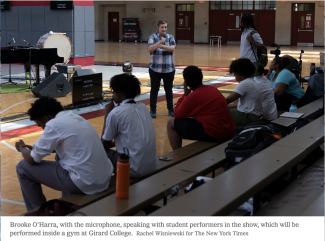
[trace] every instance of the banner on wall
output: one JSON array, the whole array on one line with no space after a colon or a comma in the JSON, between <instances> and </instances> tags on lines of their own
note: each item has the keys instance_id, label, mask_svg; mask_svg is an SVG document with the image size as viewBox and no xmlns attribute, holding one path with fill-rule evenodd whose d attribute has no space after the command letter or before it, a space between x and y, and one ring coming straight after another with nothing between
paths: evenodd
<instances>
[{"instance_id":1,"label":"banner on wall","mask_svg":"<svg viewBox=\"0 0 325 241\"><path fill-rule=\"evenodd\" d=\"M306 28L311 28L311 16L306 16Z\"/></svg>"},{"instance_id":2,"label":"banner on wall","mask_svg":"<svg viewBox=\"0 0 325 241\"><path fill-rule=\"evenodd\" d=\"M184 20L183 19L179 19L179 26L184 26Z\"/></svg>"}]
</instances>

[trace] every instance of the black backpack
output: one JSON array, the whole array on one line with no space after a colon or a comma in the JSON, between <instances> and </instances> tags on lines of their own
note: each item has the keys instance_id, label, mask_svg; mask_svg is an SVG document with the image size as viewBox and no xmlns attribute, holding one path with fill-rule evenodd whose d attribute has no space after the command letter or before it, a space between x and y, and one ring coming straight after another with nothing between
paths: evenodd
<instances>
[{"instance_id":1,"label":"black backpack","mask_svg":"<svg viewBox=\"0 0 325 241\"><path fill-rule=\"evenodd\" d=\"M228 145L225 150L226 158L225 166L224 167L226 170L236 165L266 148L280 139L287 135L287 132L271 123L266 124L255 124L244 126L240 126L235 128L235 136L232 141Z\"/></svg>"},{"instance_id":2,"label":"black backpack","mask_svg":"<svg viewBox=\"0 0 325 241\"><path fill-rule=\"evenodd\" d=\"M256 51L255 51L251 43L251 47L255 57L256 61L257 62L258 62L264 67L266 66L268 62L267 49L265 46L264 49L254 48L258 50ZM254 42L253 35L258 32L255 30L254 30L250 32L251 37L253 40Z\"/></svg>"}]
</instances>

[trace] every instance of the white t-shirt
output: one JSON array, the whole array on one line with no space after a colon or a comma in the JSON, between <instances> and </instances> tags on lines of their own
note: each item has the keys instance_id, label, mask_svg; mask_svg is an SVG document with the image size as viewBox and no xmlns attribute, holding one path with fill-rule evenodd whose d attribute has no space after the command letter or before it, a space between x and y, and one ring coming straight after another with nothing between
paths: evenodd
<instances>
[{"instance_id":1,"label":"white t-shirt","mask_svg":"<svg viewBox=\"0 0 325 241\"><path fill-rule=\"evenodd\" d=\"M271 121L277 118L277 108L274 97L274 92L272 86L272 85L268 79L264 77L260 76L255 76L254 79L260 89L262 98L262 103L263 119Z\"/></svg>"},{"instance_id":2,"label":"white t-shirt","mask_svg":"<svg viewBox=\"0 0 325 241\"><path fill-rule=\"evenodd\" d=\"M253 78L248 78L238 83L240 84L238 84L233 91L241 95L237 107L238 111L240 111L246 113L253 114L259 116L263 115L262 114L261 93L258 86L254 80Z\"/></svg>"},{"instance_id":3,"label":"white t-shirt","mask_svg":"<svg viewBox=\"0 0 325 241\"><path fill-rule=\"evenodd\" d=\"M59 162L63 169L69 171L70 178L80 190L86 194L94 194L103 191L108 188L110 179L113 172L113 166L106 154L105 150L98 134L91 124L81 116L67 112L59 112L55 117L46 123L43 133L37 142L33 145L33 149L31 152L34 161L40 163L43 158L50 155L55 150L60 160Z\"/></svg>"},{"instance_id":4,"label":"white t-shirt","mask_svg":"<svg viewBox=\"0 0 325 241\"><path fill-rule=\"evenodd\" d=\"M115 107L108 115L106 121L106 127L102 138L107 141L112 141L114 138L117 152L124 153L123 148L128 147L130 158L130 177L139 177L147 175L157 170L158 166L158 159L156 149L156 134L152 119L145 104L139 102L135 103L125 103L132 99L127 99L122 102L120 106Z\"/></svg>"},{"instance_id":5,"label":"white t-shirt","mask_svg":"<svg viewBox=\"0 0 325 241\"><path fill-rule=\"evenodd\" d=\"M253 28L249 28L244 30L241 36L240 54L240 58L246 58L250 59L252 63L258 62L257 61L257 50L255 46L253 46L254 52L252 50L250 42L247 41L247 35L251 32L255 30ZM263 44L263 42L259 34L260 33L256 33L252 35L253 40L258 43L261 44ZM254 51L256 55L256 57L255 58Z\"/></svg>"}]
</instances>

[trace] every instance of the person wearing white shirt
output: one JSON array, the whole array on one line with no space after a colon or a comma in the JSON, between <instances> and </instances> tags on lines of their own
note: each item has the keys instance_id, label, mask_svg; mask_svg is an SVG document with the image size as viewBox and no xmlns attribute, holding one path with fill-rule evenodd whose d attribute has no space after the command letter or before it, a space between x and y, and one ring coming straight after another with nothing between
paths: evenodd
<instances>
[{"instance_id":1,"label":"person wearing white shirt","mask_svg":"<svg viewBox=\"0 0 325 241\"><path fill-rule=\"evenodd\" d=\"M125 147L129 150L130 164L130 177L133 178L145 176L150 174L157 170L158 166L158 160L156 148L156 134L152 119L148 110L147 106L142 103L133 101L141 92L139 80L134 75L121 74L119 75L113 76L110 82L110 88L113 92L112 101L107 105L105 107L105 112L104 125L102 133L102 142L109 158L112 162L115 172L118 157ZM112 147L116 147L116 151L111 149ZM114 102L119 105L118 106L114 106Z\"/></svg>"},{"instance_id":2,"label":"person wearing white shirt","mask_svg":"<svg viewBox=\"0 0 325 241\"><path fill-rule=\"evenodd\" d=\"M240 54L240 58L247 58L253 63L257 62L258 60L257 53L257 49L264 49L263 41L262 40L260 36L257 32L253 34L253 38L251 35L251 31L256 31L256 29L252 15L248 13L244 13L241 18L241 24L240 22L241 31L241 35Z\"/></svg>"},{"instance_id":3,"label":"person wearing white shirt","mask_svg":"<svg viewBox=\"0 0 325 241\"><path fill-rule=\"evenodd\" d=\"M275 102L275 98L273 89L272 85L269 80L265 77L262 77L263 73L267 74L268 70L264 70L263 66L260 65L258 66L255 65L256 69L254 76L255 75L254 79L260 89L262 98L262 107L263 117L262 119L266 120L271 121L277 118L278 117L277 112L277 106Z\"/></svg>"},{"instance_id":4,"label":"person wearing white shirt","mask_svg":"<svg viewBox=\"0 0 325 241\"><path fill-rule=\"evenodd\" d=\"M42 97L33 103L28 112L30 119L36 122L44 131L38 141L32 146L25 144L23 140L16 142L16 147L17 151L21 152L24 159L18 163L16 169L26 207L29 211L45 203L46 199L42 191L41 183L42 184L62 192L63 197L69 193L94 194L103 191L108 188L113 169L112 165L106 154L99 137L96 131L89 122L82 117L68 112L63 112L63 108L61 104L53 98L47 97ZM56 153L56 161L45 161L42 159L54 152Z\"/></svg>"},{"instance_id":5,"label":"person wearing white shirt","mask_svg":"<svg viewBox=\"0 0 325 241\"><path fill-rule=\"evenodd\" d=\"M251 123L259 121L262 115L262 102L260 89L252 77L255 71L255 66L249 59L245 58L240 58L240 59L232 61L229 71L232 75L232 72L239 83L234 90L226 99L236 126L242 125L246 125ZM238 100L238 102L234 102Z\"/></svg>"}]
</instances>

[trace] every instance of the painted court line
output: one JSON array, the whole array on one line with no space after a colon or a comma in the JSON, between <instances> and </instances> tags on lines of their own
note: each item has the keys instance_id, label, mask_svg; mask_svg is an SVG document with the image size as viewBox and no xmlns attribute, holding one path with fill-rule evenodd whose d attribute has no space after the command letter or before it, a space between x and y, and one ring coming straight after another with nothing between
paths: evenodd
<instances>
[{"instance_id":1,"label":"painted court line","mask_svg":"<svg viewBox=\"0 0 325 241\"><path fill-rule=\"evenodd\" d=\"M17 152L18 152L17 149L5 141L1 141L1 142L10 148Z\"/></svg>"},{"instance_id":2,"label":"painted court line","mask_svg":"<svg viewBox=\"0 0 325 241\"><path fill-rule=\"evenodd\" d=\"M0 198L0 201L2 201L16 204L25 206L25 203L11 200L5 199Z\"/></svg>"},{"instance_id":3,"label":"painted court line","mask_svg":"<svg viewBox=\"0 0 325 241\"><path fill-rule=\"evenodd\" d=\"M1 132L1 139L2 141L16 137L24 135L33 133L41 130L41 128L37 126L32 122L27 122L23 123L18 121L13 123L3 124ZM83 108L78 110L72 110L73 113L78 114L88 120L94 118L99 117L104 115L104 105L100 104L92 107ZM205 82L205 84L215 86L213 87L220 88L229 85L237 83L232 77L227 77L223 79L214 80ZM146 105L150 105L150 94L146 93L147 94L142 95L135 99L136 101L141 102ZM157 102L165 101L165 91L159 91L158 95ZM176 90L178 89L173 89L173 98L181 97L183 95L183 91ZM14 126L19 123L19 125Z\"/></svg>"},{"instance_id":4,"label":"painted court line","mask_svg":"<svg viewBox=\"0 0 325 241\"><path fill-rule=\"evenodd\" d=\"M33 98L28 100L27 100L16 104L11 106L0 112L0 114L1 114L9 109L22 103L27 102L38 98Z\"/></svg>"}]
</instances>

